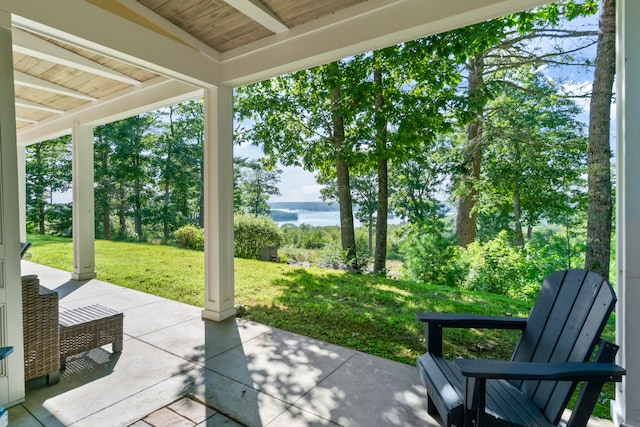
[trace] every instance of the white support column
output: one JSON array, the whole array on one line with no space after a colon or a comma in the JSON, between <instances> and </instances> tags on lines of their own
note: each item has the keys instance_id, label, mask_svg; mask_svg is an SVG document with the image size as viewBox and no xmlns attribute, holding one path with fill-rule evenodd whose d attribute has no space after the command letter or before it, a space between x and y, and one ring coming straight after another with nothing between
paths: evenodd
<instances>
[{"instance_id":1,"label":"white support column","mask_svg":"<svg viewBox=\"0 0 640 427\"><path fill-rule=\"evenodd\" d=\"M26 171L25 146L17 146L17 154L18 162L17 160L18 172L18 191L19 199L18 203L19 213L19 219L20 223L19 228L20 242L26 242Z\"/></svg>"},{"instance_id":2,"label":"white support column","mask_svg":"<svg viewBox=\"0 0 640 427\"><path fill-rule=\"evenodd\" d=\"M95 268L94 243L95 237L94 210L94 163L93 140L93 128L89 126L74 125L72 133L72 154L73 206L72 210L73 220L72 230L73 234L73 246L74 258L72 280L88 280L96 277Z\"/></svg>"},{"instance_id":3,"label":"white support column","mask_svg":"<svg viewBox=\"0 0 640 427\"><path fill-rule=\"evenodd\" d=\"M18 181L16 139L12 46L11 15L0 10L0 346L12 346L15 350L8 358L0 362L0 405L9 406L22 402L25 396L24 371L22 305L20 271L19 238Z\"/></svg>"},{"instance_id":4,"label":"white support column","mask_svg":"<svg viewBox=\"0 0 640 427\"><path fill-rule=\"evenodd\" d=\"M617 223L616 227L617 241L617 289L618 301L616 315L617 342L620 346L618 361L627 371L622 383L616 386L616 397L611 406L612 417L617 426L640 427L640 350L640 250L640 166L640 123L637 118L640 107L640 26L640 0L617 0L617 149Z\"/></svg>"},{"instance_id":5,"label":"white support column","mask_svg":"<svg viewBox=\"0 0 640 427\"><path fill-rule=\"evenodd\" d=\"M234 302L233 215L233 158L232 135L233 120L232 113L232 88L225 86L204 90L205 121L204 156L205 249L205 304L202 317L209 320L220 321L235 315Z\"/></svg>"}]
</instances>

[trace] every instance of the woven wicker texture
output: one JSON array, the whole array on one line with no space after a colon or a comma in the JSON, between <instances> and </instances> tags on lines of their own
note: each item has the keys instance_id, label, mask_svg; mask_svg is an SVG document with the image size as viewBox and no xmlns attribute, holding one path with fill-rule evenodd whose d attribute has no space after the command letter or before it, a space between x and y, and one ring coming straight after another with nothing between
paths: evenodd
<instances>
[{"instance_id":1,"label":"woven wicker texture","mask_svg":"<svg viewBox=\"0 0 640 427\"><path fill-rule=\"evenodd\" d=\"M24 336L25 381L34 378L53 373L57 373L60 369L60 348L58 318L59 311L58 306L58 294L40 286L36 275L22 276L22 289Z\"/></svg>"},{"instance_id":2,"label":"woven wicker texture","mask_svg":"<svg viewBox=\"0 0 640 427\"><path fill-rule=\"evenodd\" d=\"M60 335L60 363L64 364L66 357L111 343L114 343L114 352L120 351L123 339L123 314L97 304L69 310L62 310L59 315Z\"/></svg>"}]
</instances>

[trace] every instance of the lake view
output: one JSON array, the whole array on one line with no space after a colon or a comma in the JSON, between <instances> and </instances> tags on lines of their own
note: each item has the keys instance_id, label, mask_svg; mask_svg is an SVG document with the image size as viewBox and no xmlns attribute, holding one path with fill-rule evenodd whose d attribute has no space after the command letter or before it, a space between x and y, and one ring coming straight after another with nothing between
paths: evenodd
<instances>
[{"instance_id":1,"label":"lake view","mask_svg":"<svg viewBox=\"0 0 640 427\"><path fill-rule=\"evenodd\" d=\"M289 223L296 225L307 224L313 226L340 226L339 206L337 204L329 205L323 202L274 202L270 204L272 211L278 211L285 214L297 214L297 221L291 218L281 219L277 215L273 215L275 221L278 225ZM402 222L400 218L389 218L388 224L398 224ZM357 227L362 226L360 222L354 218L355 226Z\"/></svg>"}]
</instances>

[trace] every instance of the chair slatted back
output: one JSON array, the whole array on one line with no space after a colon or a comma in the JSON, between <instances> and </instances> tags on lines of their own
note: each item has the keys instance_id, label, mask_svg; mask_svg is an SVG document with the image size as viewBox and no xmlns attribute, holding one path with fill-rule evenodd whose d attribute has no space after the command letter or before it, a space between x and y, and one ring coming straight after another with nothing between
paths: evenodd
<instances>
[{"instance_id":1,"label":"chair slatted back","mask_svg":"<svg viewBox=\"0 0 640 427\"><path fill-rule=\"evenodd\" d=\"M544 279L540 292L532 310L526 327L512 357L513 361L540 362L587 362L591 356L616 302L615 294L610 284L598 274L584 270L570 270L553 273ZM557 424L576 386L575 382L534 381L514 382L545 414L546 418L553 424Z\"/></svg>"}]
</instances>

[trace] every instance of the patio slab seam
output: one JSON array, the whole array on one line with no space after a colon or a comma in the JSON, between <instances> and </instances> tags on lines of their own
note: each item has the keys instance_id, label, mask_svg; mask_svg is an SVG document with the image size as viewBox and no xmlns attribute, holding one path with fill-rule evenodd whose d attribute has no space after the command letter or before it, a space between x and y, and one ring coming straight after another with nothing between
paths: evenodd
<instances>
[{"instance_id":1,"label":"patio slab seam","mask_svg":"<svg viewBox=\"0 0 640 427\"><path fill-rule=\"evenodd\" d=\"M331 376L334 372L340 368L340 366L326 376L294 401L293 403L284 401L288 406L281 413L276 416L263 427L267 427L280 425L280 418L289 412L293 408L328 422L338 427L342 427L343 425L332 419L326 417L318 413L312 411L307 408L304 408L296 405L295 402L299 401L312 392L312 390L320 385L327 377ZM275 399L283 400L275 396L270 395L265 392L257 390L257 392L266 394L270 396ZM349 359L354 356L353 355L349 357Z\"/></svg>"},{"instance_id":2,"label":"patio slab seam","mask_svg":"<svg viewBox=\"0 0 640 427\"><path fill-rule=\"evenodd\" d=\"M201 317L195 315L193 318L185 319L169 325L160 328L152 331L146 332L142 334L137 336L131 335L137 339L155 347L159 349L167 352L173 354L169 351L143 340L142 338L148 335L151 335L156 333L184 323L190 322ZM126 319L126 310L123 310L123 315L124 313ZM176 354L173 355L183 357ZM127 334L126 332L123 333ZM143 306L138 306L141 307Z\"/></svg>"},{"instance_id":3,"label":"patio slab seam","mask_svg":"<svg viewBox=\"0 0 640 427\"><path fill-rule=\"evenodd\" d=\"M350 355L341 363L334 369L326 375L312 387L292 402L291 401L291 406L293 406L300 410L310 413L324 419L326 419L325 417L306 408L296 405L297 402L299 402L311 393L315 388L319 387L322 383L326 381L335 373L342 368L354 358L359 351L354 350L354 352ZM337 424L339 424L333 420L328 420Z\"/></svg>"},{"instance_id":4,"label":"patio slab seam","mask_svg":"<svg viewBox=\"0 0 640 427\"><path fill-rule=\"evenodd\" d=\"M82 422L84 420L93 416L98 413L109 409L147 391L148 390L160 385L170 379L170 378L185 374L199 367L194 365L178 372L168 377L158 381L146 387L136 391L133 393L124 397L119 400L115 401L101 409L85 416L79 419L74 421L73 424L77 424ZM190 384L184 388L186 389L192 387L192 384ZM185 391L184 397L185 396L189 395L189 392ZM170 402L163 406L163 407L171 404L175 402Z\"/></svg>"}]
</instances>

